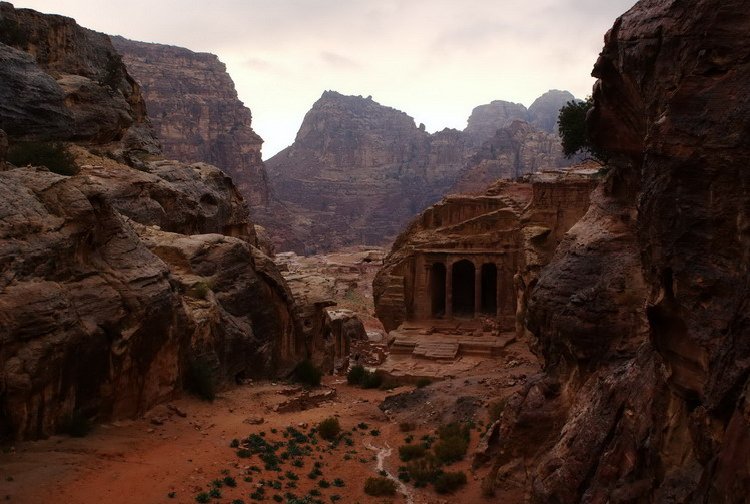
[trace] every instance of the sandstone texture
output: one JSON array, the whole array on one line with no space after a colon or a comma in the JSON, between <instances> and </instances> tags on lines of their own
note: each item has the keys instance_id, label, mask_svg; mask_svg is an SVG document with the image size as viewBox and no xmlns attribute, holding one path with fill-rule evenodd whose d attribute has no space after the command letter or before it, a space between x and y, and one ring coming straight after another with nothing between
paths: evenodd
<instances>
[{"instance_id":1,"label":"sandstone texture","mask_svg":"<svg viewBox=\"0 0 750 504\"><path fill-rule=\"evenodd\" d=\"M15 139L84 140L104 144L118 142L124 148L154 153L158 151L158 144L150 127L145 105L138 85L128 72L107 36L78 26L74 20L60 16L47 15L26 9L15 9L10 3L0 2L0 104L0 128Z\"/></svg>"},{"instance_id":2,"label":"sandstone texture","mask_svg":"<svg viewBox=\"0 0 750 504\"><path fill-rule=\"evenodd\" d=\"M522 488L531 502L745 502L750 488L750 472L746 455L750 430L747 399L750 325L748 299L748 260L750 252L748 118L747 82L750 75L750 45L744 35L749 27L745 3L702 0L689 4L642 0L613 24L595 69L594 109L589 118L597 143L612 155L606 178L592 196L592 204L584 218L569 231L548 266L542 269L527 303L526 328L537 338L546 371L507 403L500 425L491 480L500 499Z\"/></svg>"},{"instance_id":3,"label":"sandstone texture","mask_svg":"<svg viewBox=\"0 0 750 504\"><path fill-rule=\"evenodd\" d=\"M273 262L256 247L260 245L244 199L229 177L213 165L161 160L138 85L130 78L106 36L81 28L71 19L23 10L1 3L2 42L0 50L9 63L0 69L0 92L4 97L0 111L3 128L1 158L7 146L59 140L77 167L72 177L58 174L39 164L19 168L4 162L0 178L0 437L39 438L62 430L71 417L99 420L136 416L180 392L190 369L198 362L207 367L218 385L250 377L285 376L308 352L294 309L292 294Z\"/></svg>"},{"instance_id":4,"label":"sandstone texture","mask_svg":"<svg viewBox=\"0 0 750 504\"><path fill-rule=\"evenodd\" d=\"M376 314L389 332L406 322L415 323L440 319L472 319L482 317L498 320L501 330L516 331L518 299L527 295L534 275L547 263L566 232L582 217L589 205L590 197L598 167L580 166L566 171L542 172L524 177L516 182L498 181L481 195L452 195L423 211L396 240L373 284ZM469 297L469 307L461 305Z\"/></svg>"},{"instance_id":5,"label":"sandstone texture","mask_svg":"<svg viewBox=\"0 0 750 504\"><path fill-rule=\"evenodd\" d=\"M152 124L166 157L190 163L203 162L217 166L231 176L251 207L269 205L269 194L267 176L261 157L262 138L253 131L251 111L238 99L234 84L223 63L213 54L192 52L188 49L166 45L132 41L115 35L111 41L122 56L128 70L140 85Z\"/></svg>"},{"instance_id":6,"label":"sandstone texture","mask_svg":"<svg viewBox=\"0 0 750 504\"><path fill-rule=\"evenodd\" d=\"M306 115L293 145L282 151L267 162L272 188L291 213L294 233L305 242L308 253L359 244L382 244L392 240L413 216L440 199L447 192L483 192L488 184L501 177L512 178L544 168L566 167L569 163L562 155L557 135L530 124L526 121L548 122L554 93L541 101L533 117L523 105L497 102L475 110L465 131L447 129L433 134L428 133L405 113L379 104L369 97L347 96L327 90ZM568 93L557 98L562 106Z\"/></svg>"}]
</instances>

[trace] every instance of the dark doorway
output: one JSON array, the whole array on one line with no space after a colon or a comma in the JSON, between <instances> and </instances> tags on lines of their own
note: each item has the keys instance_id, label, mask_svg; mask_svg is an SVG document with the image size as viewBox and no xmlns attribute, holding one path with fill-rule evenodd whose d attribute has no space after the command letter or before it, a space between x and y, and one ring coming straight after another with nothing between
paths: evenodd
<instances>
[{"instance_id":1,"label":"dark doorway","mask_svg":"<svg viewBox=\"0 0 750 504\"><path fill-rule=\"evenodd\" d=\"M463 260L454 264L452 268L452 292L453 314L457 316L474 316L475 300L475 267L469 260Z\"/></svg>"},{"instance_id":2,"label":"dark doorway","mask_svg":"<svg viewBox=\"0 0 750 504\"><path fill-rule=\"evenodd\" d=\"M432 317L441 317L445 315L446 307L446 268L444 264L440 263L434 263L430 270L429 282L431 295Z\"/></svg>"},{"instance_id":3,"label":"dark doorway","mask_svg":"<svg viewBox=\"0 0 750 504\"><path fill-rule=\"evenodd\" d=\"M497 312L497 268L495 264L483 264L481 271L481 307L482 313L494 316Z\"/></svg>"}]
</instances>

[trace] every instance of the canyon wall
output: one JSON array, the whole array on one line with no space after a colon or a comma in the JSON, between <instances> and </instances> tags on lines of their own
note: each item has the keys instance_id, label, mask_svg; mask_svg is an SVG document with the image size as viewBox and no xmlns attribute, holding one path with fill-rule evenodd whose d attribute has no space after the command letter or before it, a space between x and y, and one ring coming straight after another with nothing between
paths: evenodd
<instances>
[{"instance_id":1,"label":"canyon wall","mask_svg":"<svg viewBox=\"0 0 750 504\"><path fill-rule=\"evenodd\" d=\"M643 0L617 20L605 38L605 46L595 66L594 108L588 119L597 144L612 155L606 177L594 194L587 215L568 232L549 265L542 270L527 305L526 328L537 338L546 373L530 381L525 391L509 400L497 429L495 460L488 486L501 498L524 487L531 502L745 502L750 491L748 396L750 365L750 275L750 176L746 168L750 157L747 88L750 71L750 44L744 35L750 27L745 3L702 0L690 3Z\"/></svg>"},{"instance_id":2,"label":"canyon wall","mask_svg":"<svg viewBox=\"0 0 750 504\"><path fill-rule=\"evenodd\" d=\"M160 155L140 90L106 36L80 27L72 19L42 14L0 3L0 68L0 123L4 131L0 136L0 416L0 437L33 438L58 432L76 414L98 421L137 415L180 391L191 368L204 365L219 383L255 376L274 376L287 373L307 353L289 289L272 261L262 254L245 202L230 178L211 164L156 160ZM13 165L21 149L40 158L52 145L56 159ZM62 160L72 165L61 171L52 161Z\"/></svg>"},{"instance_id":3,"label":"canyon wall","mask_svg":"<svg viewBox=\"0 0 750 504\"><path fill-rule=\"evenodd\" d=\"M497 178L512 178L544 168L553 168L570 164L562 155L558 135L538 128L549 124L553 114L549 104L559 102L561 107L573 95L552 91L539 99L533 115L522 105L499 102L476 108L465 131L447 129L430 135L405 113L379 104L371 99L326 91L307 114L293 144L266 162L272 187L278 196L299 219L295 230L308 246L308 251L329 250L353 244L381 244L390 241L411 218L448 192L481 192ZM527 121L536 121L537 127Z\"/></svg>"}]
</instances>

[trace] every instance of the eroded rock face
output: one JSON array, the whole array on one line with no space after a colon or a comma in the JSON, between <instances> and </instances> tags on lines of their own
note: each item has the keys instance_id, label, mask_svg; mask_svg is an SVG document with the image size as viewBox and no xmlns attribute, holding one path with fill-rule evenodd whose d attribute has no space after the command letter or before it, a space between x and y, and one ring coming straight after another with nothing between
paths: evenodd
<instances>
[{"instance_id":1,"label":"eroded rock face","mask_svg":"<svg viewBox=\"0 0 750 504\"><path fill-rule=\"evenodd\" d=\"M609 175L596 193L586 217L573 228L541 275L529 302L527 326L538 338L547 364L546 373L556 392L534 396L533 386L505 411L498 450L510 453L523 440L527 465L514 471L507 456L495 461L495 482L500 496L523 480L532 502L744 502L750 488L750 470L741 454L748 449L750 427L747 402L750 323L748 316L748 259L750 251L748 150L748 100L744 97L750 71L750 44L744 34L749 27L744 3L703 0L689 4L643 0L615 22L596 67L595 108L589 119L598 143L613 155ZM539 424L563 426L543 433L528 422L528 416L543 411Z\"/></svg>"},{"instance_id":2,"label":"eroded rock face","mask_svg":"<svg viewBox=\"0 0 750 504\"><path fill-rule=\"evenodd\" d=\"M558 137L528 124L532 117L523 105L497 102L475 109L465 131L447 129L430 135L405 113L381 105L369 98L347 96L327 90L307 114L293 145L279 153L267 162L271 182L275 192L288 207L294 222L294 232L308 244L308 252L334 249L353 244L381 244L390 241L412 217L448 192L481 192L498 178L512 178L538 170L571 165L562 155ZM533 118L541 124L549 119L547 100L541 100Z\"/></svg>"},{"instance_id":3,"label":"eroded rock face","mask_svg":"<svg viewBox=\"0 0 750 504\"><path fill-rule=\"evenodd\" d=\"M3 2L0 6L1 37L12 46L0 44L0 57L11 63L0 70L0 94L11 98L2 102L2 120L11 143L40 139L60 141L75 161L78 173L68 177L52 173L44 166L15 167L4 162L0 180L0 437L32 438L57 433L74 413L99 421L137 415L179 392L191 361L198 357L211 365L219 384L248 376L283 375L308 353L298 327L292 296L273 262L256 248L258 241L244 201L229 177L212 165L149 160L144 152L158 152L137 84L128 76L106 36L80 28L71 19L15 9Z\"/></svg>"},{"instance_id":4,"label":"eroded rock face","mask_svg":"<svg viewBox=\"0 0 750 504\"><path fill-rule=\"evenodd\" d=\"M85 140L100 143L120 142L126 149L138 149L153 153L158 151L158 144L151 131L144 102L138 85L130 76L107 36L78 26L71 18L43 14L27 9L15 9L10 3L0 2L0 59L3 63L0 72L0 126L13 138L21 140Z\"/></svg>"},{"instance_id":5,"label":"eroded rock face","mask_svg":"<svg viewBox=\"0 0 750 504\"><path fill-rule=\"evenodd\" d=\"M165 157L191 163L204 162L217 166L231 176L251 207L269 205L269 194L267 176L261 157L262 138L253 131L251 111L238 99L234 84L223 63L213 54L194 52L183 48L159 44L138 42L115 36L111 40L133 76L140 85L156 134L160 140Z\"/></svg>"},{"instance_id":6,"label":"eroded rock face","mask_svg":"<svg viewBox=\"0 0 750 504\"><path fill-rule=\"evenodd\" d=\"M0 310L2 411L0 424L2 433L28 438L54 432L74 410L103 417L134 415L169 397L178 383L187 325L179 297L170 283L168 268L146 248L102 192L94 190L82 177L68 178L36 169L15 169L0 173L2 197L0 244L1 283Z\"/></svg>"}]
</instances>

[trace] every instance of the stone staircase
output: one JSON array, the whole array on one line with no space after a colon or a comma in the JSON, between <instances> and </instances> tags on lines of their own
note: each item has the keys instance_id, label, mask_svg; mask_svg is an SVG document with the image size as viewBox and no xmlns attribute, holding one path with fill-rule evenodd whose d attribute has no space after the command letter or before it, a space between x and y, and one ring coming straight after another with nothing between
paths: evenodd
<instances>
[{"instance_id":1,"label":"stone staircase","mask_svg":"<svg viewBox=\"0 0 750 504\"><path fill-rule=\"evenodd\" d=\"M520 203L506 195L500 195L498 198L505 204L506 204L511 211L515 214L520 217L523 212L524 208Z\"/></svg>"},{"instance_id":2,"label":"stone staircase","mask_svg":"<svg viewBox=\"0 0 750 504\"><path fill-rule=\"evenodd\" d=\"M433 342L427 341L422 341L417 343L412 352L412 356L416 358L421 358L435 360L455 360L459 351L459 344L456 342L443 342L437 341Z\"/></svg>"},{"instance_id":3,"label":"stone staircase","mask_svg":"<svg viewBox=\"0 0 750 504\"><path fill-rule=\"evenodd\" d=\"M503 349L512 337L510 333L500 337L489 335L477 335L470 332L463 334L448 334L437 332L427 333L423 330L403 326L397 330L390 332L394 339L389 349L392 355L409 355L418 359L426 359L442 361L453 361L462 356L472 356L490 358L501 356Z\"/></svg>"}]
</instances>

